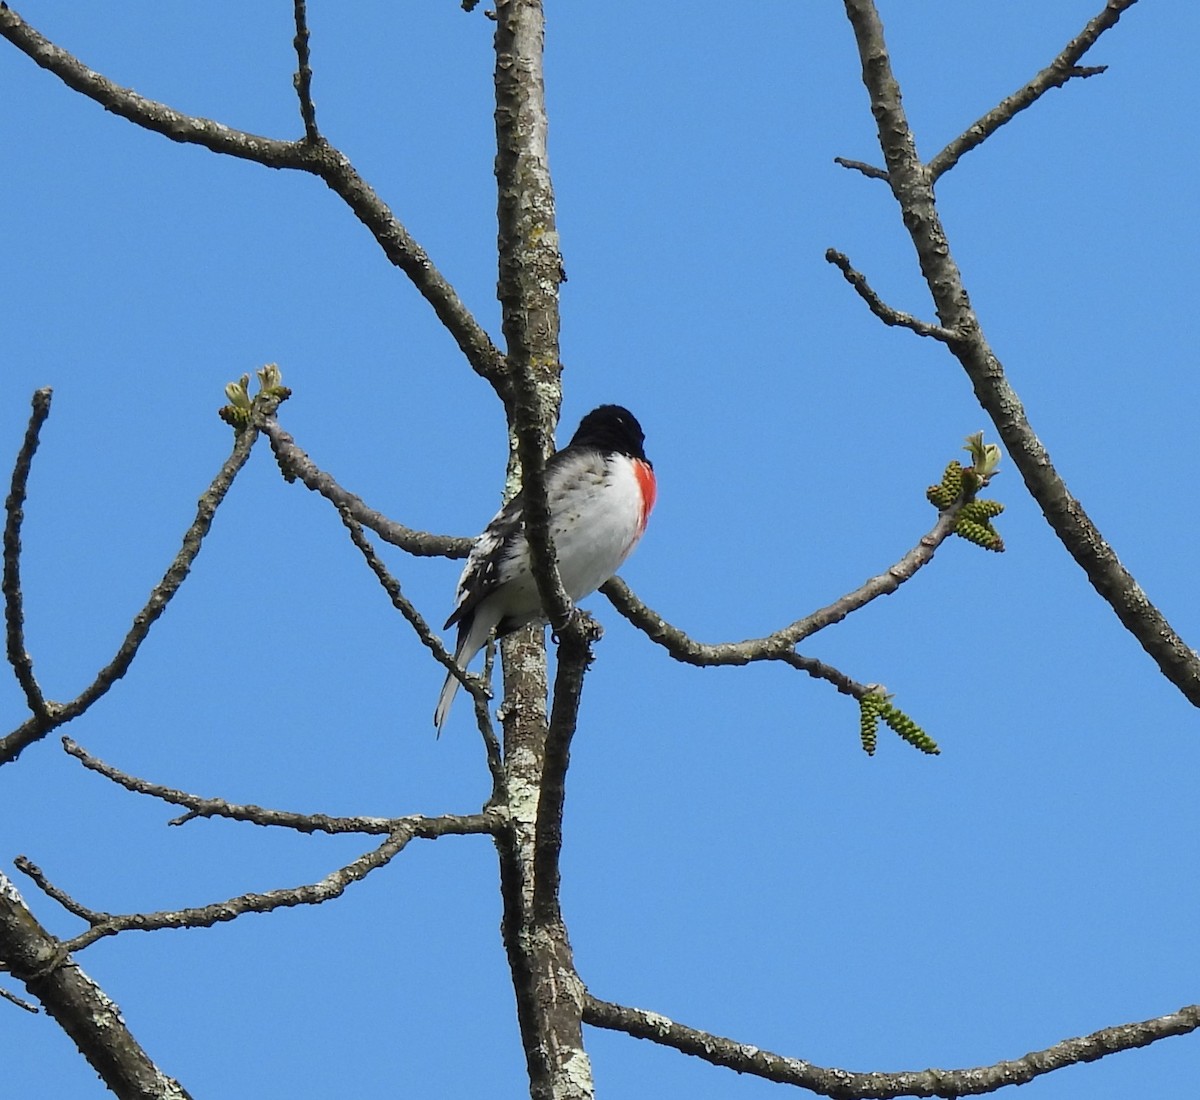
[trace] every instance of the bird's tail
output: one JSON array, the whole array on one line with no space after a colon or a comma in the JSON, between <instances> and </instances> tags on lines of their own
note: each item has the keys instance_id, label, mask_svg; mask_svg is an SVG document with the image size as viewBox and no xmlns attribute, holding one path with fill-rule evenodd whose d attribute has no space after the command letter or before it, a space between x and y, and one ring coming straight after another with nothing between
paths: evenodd
<instances>
[{"instance_id":1,"label":"bird's tail","mask_svg":"<svg viewBox=\"0 0 1200 1100\"><path fill-rule=\"evenodd\" d=\"M440 693L434 714L434 724L439 737L444 723L448 715L454 697L460 685L458 680L453 673L448 673Z\"/></svg>"},{"instance_id":2,"label":"bird's tail","mask_svg":"<svg viewBox=\"0 0 1200 1100\"><path fill-rule=\"evenodd\" d=\"M468 621L460 623L458 639L454 657L456 664L464 671L475 656L483 647L496 623L473 613ZM434 723L439 737L460 683L453 673L448 673L440 693L434 714Z\"/></svg>"}]
</instances>

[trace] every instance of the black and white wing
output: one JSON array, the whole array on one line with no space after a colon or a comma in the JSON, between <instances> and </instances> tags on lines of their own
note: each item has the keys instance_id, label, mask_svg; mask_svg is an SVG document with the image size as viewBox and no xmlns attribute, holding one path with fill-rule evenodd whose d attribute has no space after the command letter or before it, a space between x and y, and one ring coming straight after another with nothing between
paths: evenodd
<instances>
[{"instance_id":1,"label":"black and white wing","mask_svg":"<svg viewBox=\"0 0 1200 1100\"><path fill-rule=\"evenodd\" d=\"M476 607L501 584L502 566L515 550L523 532L523 494L519 493L501 509L475 541L457 585L455 607L442 629L469 620Z\"/></svg>"}]
</instances>

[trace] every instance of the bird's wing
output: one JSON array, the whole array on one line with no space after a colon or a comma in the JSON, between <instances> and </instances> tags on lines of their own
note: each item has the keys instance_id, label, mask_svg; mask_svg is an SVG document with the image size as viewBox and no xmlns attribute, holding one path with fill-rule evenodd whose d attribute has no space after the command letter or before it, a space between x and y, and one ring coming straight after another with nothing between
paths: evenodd
<instances>
[{"instance_id":1,"label":"bird's wing","mask_svg":"<svg viewBox=\"0 0 1200 1100\"><path fill-rule=\"evenodd\" d=\"M456 590L456 606L445 624L443 630L467 619L478 605L498 586L501 576L501 566L511 550L523 527L523 494L519 492L501 509L477 538L471 550Z\"/></svg>"}]
</instances>

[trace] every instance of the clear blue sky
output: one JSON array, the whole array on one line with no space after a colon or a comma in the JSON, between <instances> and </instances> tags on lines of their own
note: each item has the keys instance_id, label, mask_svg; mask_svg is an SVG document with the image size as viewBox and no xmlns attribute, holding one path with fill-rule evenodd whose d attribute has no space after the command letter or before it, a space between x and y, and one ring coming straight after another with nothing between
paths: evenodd
<instances>
[{"instance_id":1,"label":"clear blue sky","mask_svg":"<svg viewBox=\"0 0 1200 1100\"><path fill-rule=\"evenodd\" d=\"M854 703L783 667L703 670L675 665L596 596L588 603L608 629L587 689L569 782L563 896L578 966L595 994L816 1063L870 1071L983 1064L1200 1000L1197 951L1200 721L1088 587L1006 463L990 494L1006 502L1003 556L953 541L914 582L801 647L863 681L881 681L943 747L928 759L883 730L875 759L860 752ZM850 29L837 3L551 4L547 65L552 158L568 282L562 290L566 430L599 401L626 403L643 421L662 490L649 533L622 575L649 604L702 640L762 634L832 600L900 557L935 520L922 492L985 419L943 347L877 323L822 255L842 248L893 305L931 316L907 238L885 186L834 166L833 156L880 160ZM108 659L172 554L231 437L216 415L225 382L274 360L295 392L280 418L323 468L397 521L471 535L492 515L504 477L503 414L422 301L322 183L176 145L103 112L5 45L0 50L6 216L0 222L0 456L16 454L33 389L52 384L56 399L30 486L24 559L29 648L50 697L73 697ZM1194 562L1197 228L1194 56L1200 7L1178 1L1137 5L1086 59L1109 73L1052 93L943 178L937 192L951 242L988 335L1066 480L1178 632L1200 643ZM480 746L461 705L439 743L428 720L441 679L320 499L281 481L264 446L236 484L185 587L113 693L65 732L117 766L159 782L236 801L325 813L471 812L488 794ZM494 853L483 837L420 843L334 904L250 918L211 930L121 936L81 955L154 1058L198 1097L517 1097L527 1092L503 952ZM497 339L490 23L450 1L314 3L310 8L318 120L393 208ZM0 860L25 853L86 905L113 911L169 909L318 879L367 846L209 821L169 830L170 809L86 774L48 738L0 773ZM182 110L280 138L298 135L290 5L24 2L22 15L97 71ZM1101 0L888 3L881 6L920 149L927 157L1055 56ZM621 1035L587 1032L601 1097L754 1098L781 1090ZM1183 1038L1037 1081L1021 1093L1032 1100L1193 1099L1198 1040ZM54 1024L0 1004L6 1095L89 1100L103 1088ZM446 616L459 565L386 556L430 620ZM17 876L41 920L64 936L80 926ZM24 717L17 689L0 685L7 730Z\"/></svg>"}]
</instances>

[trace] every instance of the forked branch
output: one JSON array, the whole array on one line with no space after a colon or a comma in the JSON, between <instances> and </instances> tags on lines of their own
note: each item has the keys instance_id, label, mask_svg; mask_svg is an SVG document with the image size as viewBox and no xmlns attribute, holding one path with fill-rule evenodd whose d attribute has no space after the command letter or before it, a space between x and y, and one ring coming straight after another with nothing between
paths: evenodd
<instances>
[{"instance_id":1,"label":"forked branch","mask_svg":"<svg viewBox=\"0 0 1200 1100\"><path fill-rule=\"evenodd\" d=\"M888 171L888 181L910 235L941 325L957 337L948 345L971 380L979 403L991 418L1014 463L1053 530L1094 587L1168 678L1193 705L1200 706L1200 658L1179 636L1125 568L1058 473L982 331L951 250L936 205L930 168L920 162L887 50L882 23L873 0L844 0L860 54L863 76ZM1133 0L1112 0L1075 42L1090 45Z\"/></svg>"},{"instance_id":2,"label":"forked branch","mask_svg":"<svg viewBox=\"0 0 1200 1100\"><path fill-rule=\"evenodd\" d=\"M260 893L252 892L202 906L146 913L110 914L85 907L49 881L41 869L21 856L16 865L50 897L90 926L87 930L58 945L58 953L63 956L80 951L98 940L130 931L148 932L171 928L203 928L231 921L249 913L265 913L284 908L322 904L337 898L351 885L386 865L415 838L434 839L441 836L491 834L497 831L495 814L482 813L473 815L447 815L436 818L417 817L396 819L383 841L373 849L315 882Z\"/></svg>"},{"instance_id":3,"label":"forked branch","mask_svg":"<svg viewBox=\"0 0 1200 1100\"><path fill-rule=\"evenodd\" d=\"M63 704L47 702L40 708L35 708L33 716L0 740L0 766L16 759L23 750L56 728L79 716L109 691L128 670L141 645L188 575L210 529L216 512L249 456L257 436L257 429L252 425L237 436L231 453L208 488L199 499L195 518L185 533L178 553L138 614L113 658L97 675L93 682L71 701ZM10 624L9 645L15 644ZM6 602L9 597L6 582Z\"/></svg>"},{"instance_id":4,"label":"forked branch","mask_svg":"<svg viewBox=\"0 0 1200 1100\"><path fill-rule=\"evenodd\" d=\"M26 905L15 885L0 871L0 957L13 977L22 983L69 1036L112 1092L122 1100L192 1100L184 1087L158 1068L128 1030L119 1008L65 952L61 943L40 924Z\"/></svg>"},{"instance_id":5,"label":"forked branch","mask_svg":"<svg viewBox=\"0 0 1200 1100\"><path fill-rule=\"evenodd\" d=\"M297 82L307 134L298 141L279 140L234 129L209 119L183 114L162 103L145 98L94 71L37 32L14 11L0 5L0 36L76 91L123 118L177 142L200 145L210 150L273 168L298 170L318 176L343 200L374 237L390 261L403 271L436 313L476 372L499 388L503 374L504 358L427 254L343 154L316 133L315 111L308 117L311 70L307 74L307 26L301 5L297 10L297 47L300 64Z\"/></svg>"},{"instance_id":6,"label":"forked branch","mask_svg":"<svg viewBox=\"0 0 1200 1100\"><path fill-rule=\"evenodd\" d=\"M927 166L931 186L946 172L955 166L964 154L976 148L1001 127L1011 121L1017 114L1031 106L1046 92L1063 86L1072 79L1085 79L1106 72L1107 66L1079 66L1079 61L1103 33L1115 25L1124 11L1133 6L1138 0L1110 0L1104 7L1046 68L1015 92L1008 96L969 127L930 160Z\"/></svg>"}]
</instances>

